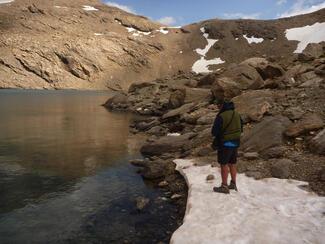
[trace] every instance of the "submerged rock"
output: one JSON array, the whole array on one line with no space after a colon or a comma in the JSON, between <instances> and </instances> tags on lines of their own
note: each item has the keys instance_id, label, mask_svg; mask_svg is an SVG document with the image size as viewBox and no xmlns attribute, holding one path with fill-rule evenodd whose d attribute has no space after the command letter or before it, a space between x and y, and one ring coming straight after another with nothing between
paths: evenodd
<instances>
[{"instance_id":1,"label":"submerged rock","mask_svg":"<svg viewBox=\"0 0 325 244\"><path fill-rule=\"evenodd\" d=\"M143 197L138 197L134 200L136 200L136 206L139 211L143 210L149 203L150 201L150 199Z\"/></svg>"}]
</instances>

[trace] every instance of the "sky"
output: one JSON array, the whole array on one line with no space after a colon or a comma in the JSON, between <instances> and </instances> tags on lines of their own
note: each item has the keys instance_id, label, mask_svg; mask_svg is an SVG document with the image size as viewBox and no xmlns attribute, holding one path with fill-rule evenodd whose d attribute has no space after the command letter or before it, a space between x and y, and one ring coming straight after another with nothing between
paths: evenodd
<instances>
[{"instance_id":1,"label":"sky","mask_svg":"<svg viewBox=\"0 0 325 244\"><path fill-rule=\"evenodd\" d=\"M158 21L165 25L176 26L183 25L214 18L231 19L236 19L240 18L245 19L272 19L291 16L315 11L322 8L325 8L325 0L110 0L101 0L107 4L118 7L127 11L148 17L153 20Z\"/></svg>"}]
</instances>

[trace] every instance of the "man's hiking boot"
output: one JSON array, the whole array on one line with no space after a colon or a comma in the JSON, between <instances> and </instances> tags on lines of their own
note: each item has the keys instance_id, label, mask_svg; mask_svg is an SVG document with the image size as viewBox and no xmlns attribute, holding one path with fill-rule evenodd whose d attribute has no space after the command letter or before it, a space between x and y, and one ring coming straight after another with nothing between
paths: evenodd
<instances>
[{"instance_id":1,"label":"man's hiking boot","mask_svg":"<svg viewBox=\"0 0 325 244\"><path fill-rule=\"evenodd\" d=\"M213 190L214 192L228 194L230 193L228 186L221 184L221 186L219 187L214 187Z\"/></svg>"},{"instance_id":2,"label":"man's hiking boot","mask_svg":"<svg viewBox=\"0 0 325 244\"><path fill-rule=\"evenodd\" d=\"M231 181L228 187L231 191L232 190L238 191L237 187L235 182Z\"/></svg>"}]
</instances>

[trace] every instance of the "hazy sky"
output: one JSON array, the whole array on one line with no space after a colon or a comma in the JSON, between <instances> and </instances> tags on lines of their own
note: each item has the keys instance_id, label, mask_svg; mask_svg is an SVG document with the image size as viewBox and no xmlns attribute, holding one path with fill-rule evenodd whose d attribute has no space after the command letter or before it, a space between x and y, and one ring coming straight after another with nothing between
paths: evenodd
<instances>
[{"instance_id":1,"label":"hazy sky","mask_svg":"<svg viewBox=\"0 0 325 244\"><path fill-rule=\"evenodd\" d=\"M146 16L154 20L158 20L163 23L169 25L182 25L213 18L241 18L264 19L270 19L304 13L314 11L325 7L325 0L110 0L101 0L110 5L117 6L123 9L137 14Z\"/></svg>"}]
</instances>

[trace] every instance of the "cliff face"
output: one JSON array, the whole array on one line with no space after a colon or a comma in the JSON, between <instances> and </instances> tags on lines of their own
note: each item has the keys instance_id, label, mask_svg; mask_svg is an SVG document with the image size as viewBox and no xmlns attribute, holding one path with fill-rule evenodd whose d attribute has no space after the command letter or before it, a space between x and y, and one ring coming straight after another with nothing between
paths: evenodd
<instances>
[{"instance_id":1,"label":"cliff face","mask_svg":"<svg viewBox=\"0 0 325 244\"><path fill-rule=\"evenodd\" d=\"M31 0L18 0L0 6L0 88L75 89L126 89L132 82L147 81L175 74L181 71L207 72L215 70L234 62L238 63L246 58L265 55L285 60L290 57L297 46L297 41L289 41L285 35L285 30L296 27L311 25L317 22L323 23L325 18L324 9L309 15L270 21L244 20L210 20L178 28L166 28L141 16L134 15L112 7L107 6L96 0L79 0L73 1L57 0L53 1Z\"/></svg>"}]
</instances>

